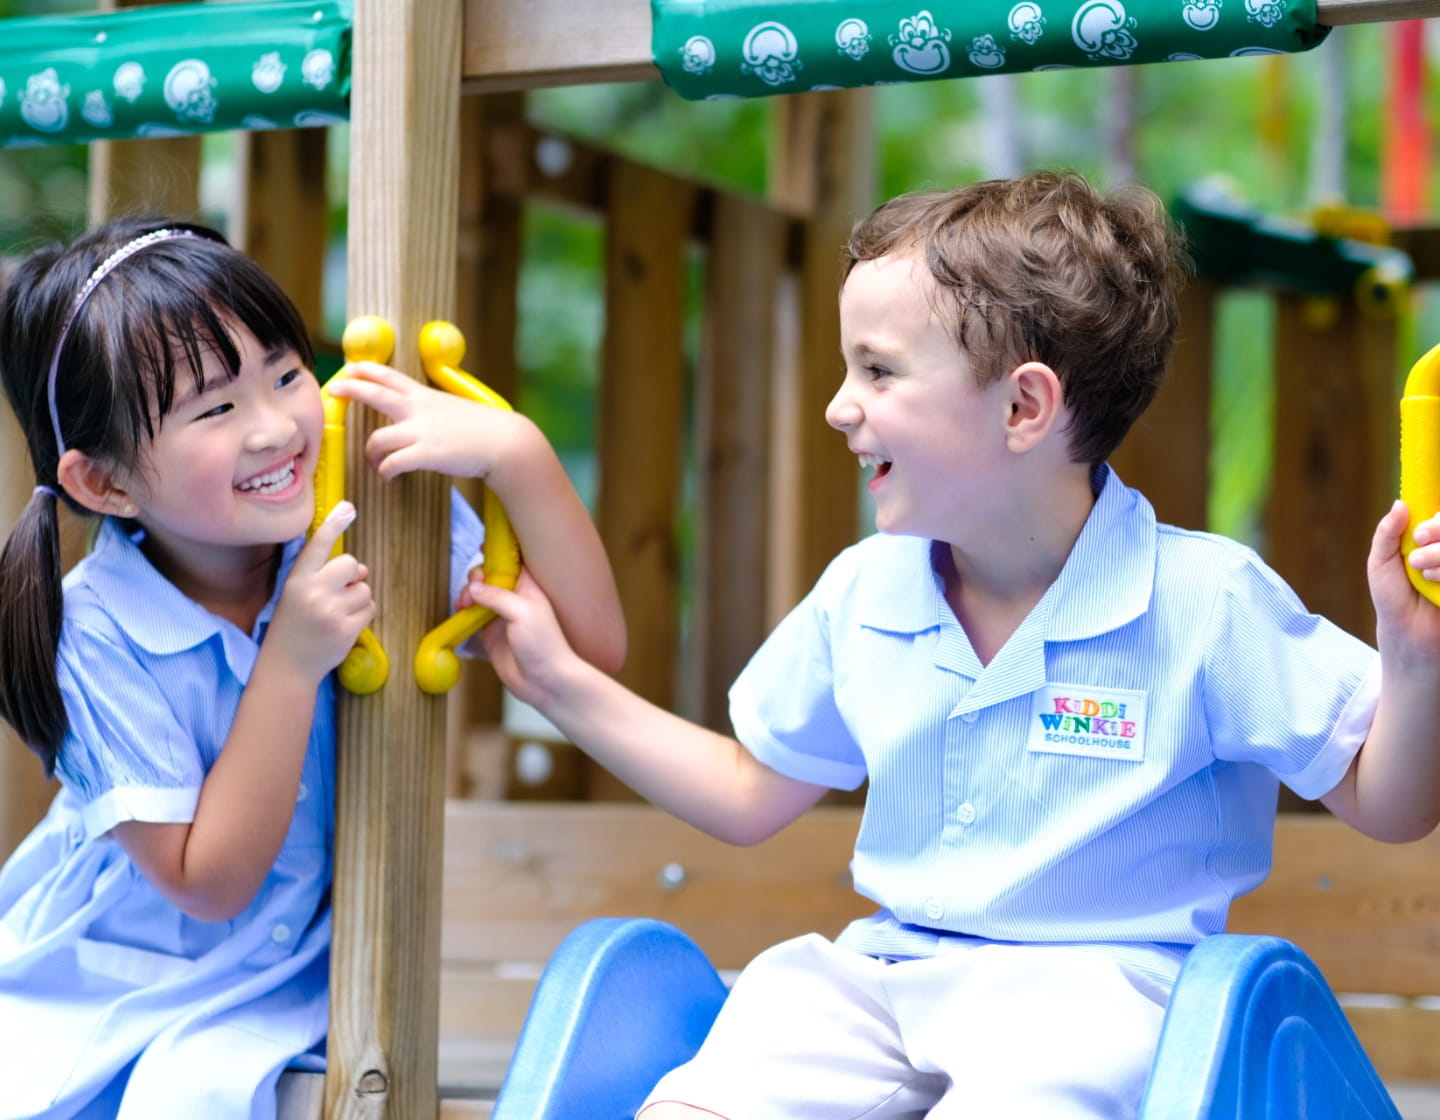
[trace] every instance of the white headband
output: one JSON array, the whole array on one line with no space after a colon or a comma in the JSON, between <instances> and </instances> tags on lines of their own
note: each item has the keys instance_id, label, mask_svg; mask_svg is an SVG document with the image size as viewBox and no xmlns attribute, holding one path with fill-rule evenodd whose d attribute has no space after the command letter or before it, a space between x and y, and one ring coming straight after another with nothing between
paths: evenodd
<instances>
[{"instance_id":1,"label":"white headband","mask_svg":"<svg viewBox=\"0 0 1440 1120\"><path fill-rule=\"evenodd\" d=\"M55 346L47 377L47 397L58 456L63 455L66 449L61 433L56 400L56 385L60 356L71 328L80 310L90 296L107 275L126 259L151 245L177 238L198 236L191 230L162 228L134 238L108 256L92 273L76 295L64 321Z\"/></svg>"}]
</instances>

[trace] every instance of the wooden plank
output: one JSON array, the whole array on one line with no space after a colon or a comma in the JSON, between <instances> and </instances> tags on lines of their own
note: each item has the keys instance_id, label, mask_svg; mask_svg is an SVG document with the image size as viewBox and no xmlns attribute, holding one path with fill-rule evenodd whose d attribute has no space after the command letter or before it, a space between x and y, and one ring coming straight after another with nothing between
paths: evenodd
<instances>
[{"instance_id":1,"label":"wooden plank","mask_svg":"<svg viewBox=\"0 0 1440 1120\"><path fill-rule=\"evenodd\" d=\"M799 601L837 552L855 541L860 532L860 475L843 437L824 422L824 411L840 382L838 292L841 253L853 222L870 209L874 190L873 99L869 90L831 92L777 99L772 138L772 200L780 207L807 215L800 247L799 281L794 304L798 320L788 361L778 366L774 392L771 570L767 615L772 623Z\"/></svg>"},{"instance_id":2,"label":"wooden plank","mask_svg":"<svg viewBox=\"0 0 1440 1120\"><path fill-rule=\"evenodd\" d=\"M445 482L440 476L409 474L384 485L363 463L363 439L377 421L351 412L352 437L347 459L352 494L362 513L347 545L369 564L380 612L375 631L393 660L388 684L374 696L340 699L330 1041L326 1109L329 1117L422 1117L436 1114L440 894L444 793L443 699L420 694L409 668L409 657L426 629L446 613ZM425 320L453 315L458 159L460 0L358 0L355 12L350 188L349 313L382 315L396 328L396 367L421 376L415 342Z\"/></svg>"},{"instance_id":3,"label":"wooden plank","mask_svg":"<svg viewBox=\"0 0 1440 1120\"><path fill-rule=\"evenodd\" d=\"M689 710L703 724L727 734L730 730L727 695L730 685L767 633L765 585L768 559L770 428L770 388L773 378L777 289L784 264L786 220L757 201L726 194L717 197L708 262L705 321L697 390L696 452L698 477L697 548L689 664Z\"/></svg>"},{"instance_id":4,"label":"wooden plank","mask_svg":"<svg viewBox=\"0 0 1440 1120\"><path fill-rule=\"evenodd\" d=\"M629 653L619 679L642 696L668 709L676 704L680 567L678 529L686 420L684 325L686 290L685 243L695 199L692 191L633 163L611 163L606 230L605 321L597 451L599 462L597 524L615 572L629 635ZM625 790L620 783L598 768L593 771L592 796L617 796Z\"/></svg>"},{"instance_id":5,"label":"wooden plank","mask_svg":"<svg viewBox=\"0 0 1440 1120\"><path fill-rule=\"evenodd\" d=\"M260 263L294 302L313 338L320 338L323 330L323 282L328 233L328 203L326 191L327 133L325 129L293 129L236 133L234 140L237 177L242 185L229 228L230 241Z\"/></svg>"},{"instance_id":6,"label":"wooden plank","mask_svg":"<svg viewBox=\"0 0 1440 1120\"><path fill-rule=\"evenodd\" d=\"M1206 529L1210 470L1210 406L1214 344L1216 288L1202 281L1194 281L1181 293L1181 330L1164 383L1151 406L1140 418L1109 461L1124 480L1145 493L1161 521L1193 529Z\"/></svg>"},{"instance_id":7,"label":"wooden plank","mask_svg":"<svg viewBox=\"0 0 1440 1120\"><path fill-rule=\"evenodd\" d=\"M1410 1004L1395 1006L1355 1006L1344 1002L1345 1013L1380 1076L1388 1082L1440 1082L1440 1008Z\"/></svg>"},{"instance_id":8,"label":"wooden plank","mask_svg":"<svg viewBox=\"0 0 1440 1120\"><path fill-rule=\"evenodd\" d=\"M488 91L654 79L659 74L652 60L650 6L648 0L596 0L579 6L562 0L465 0L463 77L468 91ZM1318 21L1325 25L1383 22L1440 15L1440 0L1317 0Z\"/></svg>"},{"instance_id":9,"label":"wooden plank","mask_svg":"<svg viewBox=\"0 0 1440 1120\"><path fill-rule=\"evenodd\" d=\"M1374 634L1374 617L1365 576L1365 558L1375 525L1394 497L1398 438L1396 327L1394 321L1369 318L1350 299L1329 301L1330 320L1315 318L1328 307L1301 295L1277 295L1276 338L1275 466L1267 512L1266 557L1310 608L1363 638Z\"/></svg>"},{"instance_id":10,"label":"wooden plank","mask_svg":"<svg viewBox=\"0 0 1440 1120\"><path fill-rule=\"evenodd\" d=\"M521 219L519 203L492 190L486 152L493 129L524 121L525 99L522 93L463 97L460 112L459 220L456 265L456 321L467 341L467 369L518 408L519 373L516 352L518 282L521 250ZM508 766L504 737L500 733L503 690L488 663L469 666L450 696L447 723L447 796L504 796ZM478 509L484 486L475 479L456 483L474 507Z\"/></svg>"},{"instance_id":11,"label":"wooden plank","mask_svg":"<svg viewBox=\"0 0 1440 1120\"><path fill-rule=\"evenodd\" d=\"M1256 892L1234 901L1229 926L1230 931L1274 934L1295 942L1313 958L1336 990L1413 996L1440 994L1440 884L1433 872L1440 857L1440 833L1410 845L1385 845L1367 838L1332 817L1306 814L1283 814L1277 827L1274 868L1268 880Z\"/></svg>"},{"instance_id":12,"label":"wooden plank","mask_svg":"<svg viewBox=\"0 0 1440 1120\"><path fill-rule=\"evenodd\" d=\"M467 92L652 79L658 75L650 56L651 15L648 0L595 0L579 5L560 0L465 0L463 71Z\"/></svg>"},{"instance_id":13,"label":"wooden plank","mask_svg":"<svg viewBox=\"0 0 1440 1120\"><path fill-rule=\"evenodd\" d=\"M451 801L447 806L442 951L446 965L544 960L575 926L593 916L644 915L670 921L691 935L720 967L740 967L767 945L810 930L836 935L847 922L875 909L852 890L848 866L859 818L854 810L822 807L755 848L739 849L712 839L649 806L617 803L531 805Z\"/></svg>"}]
</instances>

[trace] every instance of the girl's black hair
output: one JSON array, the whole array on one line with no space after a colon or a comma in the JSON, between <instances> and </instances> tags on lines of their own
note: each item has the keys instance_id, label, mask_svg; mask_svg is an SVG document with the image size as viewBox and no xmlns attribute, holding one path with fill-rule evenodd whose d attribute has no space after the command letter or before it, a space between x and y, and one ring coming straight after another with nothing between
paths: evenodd
<instances>
[{"instance_id":1,"label":"girl's black hair","mask_svg":"<svg viewBox=\"0 0 1440 1120\"><path fill-rule=\"evenodd\" d=\"M56 343L77 294L105 258L136 238L158 229L185 229L196 235L157 241L119 263L85 300L64 339L55 382L56 412L64 445L115 471L137 471L159 423L175 401L178 376L204 387L203 356L214 352L235 378L241 362L231 332L239 326L250 330L264 351L292 349L312 368L314 355L302 319L291 301L262 269L211 229L186 223L130 218L106 223L67 246L50 246L34 252L20 264L0 297L0 379L26 439L37 482L63 494L56 477L60 452L53 432L47 382ZM51 776L68 723L55 668L63 614L57 499L38 488L15 525L0 557L0 714L39 756ZM64 502L78 514L90 513L65 495Z\"/></svg>"}]
</instances>

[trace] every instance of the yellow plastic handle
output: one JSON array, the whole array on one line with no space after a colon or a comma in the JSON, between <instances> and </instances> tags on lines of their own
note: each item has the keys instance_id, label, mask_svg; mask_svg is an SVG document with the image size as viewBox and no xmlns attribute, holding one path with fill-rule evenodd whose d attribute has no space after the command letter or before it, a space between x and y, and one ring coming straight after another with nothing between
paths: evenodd
<instances>
[{"instance_id":1,"label":"yellow plastic handle","mask_svg":"<svg viewBox=\"0 0 1440 1120\"><path fill-rule=\"evenodd\" d=\"M314 486L316 507L311 529L312 534L338 502L345 497L345 416L349 401L333 396L327 388L321 387L325 422ZM337 674L342 685L352 693L364 695L378 691L388 678L389 666L388 658L374 633L366 627L338 668ZM394 331L383 319L369 315L355 320L348 325L342 337L342 346L347 362L326 384L334 384L348 376L348 364L359 361L387 362L394 352ZM343 552L343 538L335 543L332 556Z\"/></svg>"},{"instance_id":2,"label":"yellow plastic handle","mask_svg":"<svg viewBox=\"0 0 1440 1120\"><path fill-rule=\"evenodd\" d=\"M1407 556L1416 547L1413 532L1419 522L1431 517L1440 509L1440 345L1436 345L1416 362L1408 375L1400 408L1400 496L1407 504L1410 520L1402 542L1402 555ZM1425 598L1440 607L1440 584L1426 579L1407 563L1406 570L1412 583Z\"/></svg>"},{"instance_id":3,"label":"yellow plastic handle","mask_svg":"<svg viewBox=\"0 0 1440 1120\"><path fill-rule=\"evenodd\" d=\"M442 694L454 685L460 676L460 662L453 649L474 634L495 616L489 609L473 605L458 612L424 636L415 654L413 666L418 686L427 693ZM500 395L458 367L465 354L465 339L457 327L445 321L432 321L421 329L418 345L422 364L430 381L446 391L494 407L512 411L512 406ZM487 486L482 493L481 514L485 529L483 570L485 582L512 590L518 581L521 564L519 545L503 506Z\"/></svg>"}]
</instances>

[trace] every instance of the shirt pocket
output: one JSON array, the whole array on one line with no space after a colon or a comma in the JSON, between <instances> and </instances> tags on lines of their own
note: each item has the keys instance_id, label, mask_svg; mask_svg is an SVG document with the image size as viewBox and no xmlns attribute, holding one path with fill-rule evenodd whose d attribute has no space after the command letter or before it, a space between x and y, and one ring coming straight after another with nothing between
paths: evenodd
<instances>
[{"instance_id":1,"label":"shirt pocket","mask_svg":"<svg viewBox=\"0 0 1440 1120\"><path fill-rule=\"evenodd\" d=\"M153 950L81 937L75 944L76 963L82 972L116 981L136 989L179 980L197 967L194 960Z\"/></svg>"}]
</instances>

